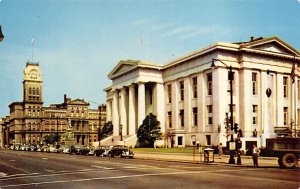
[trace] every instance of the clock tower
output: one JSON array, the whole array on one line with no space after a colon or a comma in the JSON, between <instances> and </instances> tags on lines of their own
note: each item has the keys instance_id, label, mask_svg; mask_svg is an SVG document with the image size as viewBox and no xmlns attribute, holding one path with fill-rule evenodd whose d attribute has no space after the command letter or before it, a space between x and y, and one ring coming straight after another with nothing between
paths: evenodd
<instances>
[{"instance_id":1,"label":"clock tower","mask_svg":"<svg viewBox=\"0 0 300 189\"><path fill-rule=\"evenodd\" d=\"M43 103L42 98L42 76L41 72L39 68L39 64L37 63L30 63L28 62L24 71L23 90L23 101L24 103L41 104Z\"/></svg>"}]
</instances>

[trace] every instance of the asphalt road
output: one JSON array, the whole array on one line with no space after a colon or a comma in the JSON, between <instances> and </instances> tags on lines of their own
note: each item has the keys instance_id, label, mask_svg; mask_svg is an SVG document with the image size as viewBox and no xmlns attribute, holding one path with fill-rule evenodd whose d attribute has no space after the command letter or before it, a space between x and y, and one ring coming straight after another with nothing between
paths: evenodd
<instances>
[{"instance_id":1,"label":"asphalt road","mask_svg":"<svg viewBox=\"0 0 300 189\"><path fill-rule=\"evenodd\" d=\"M0 150L0 189L7 188L41 188L45 189L50 188L101 188L105 189L126 188L130 189L139 188L172 189L178 188L182 189L187 188L201 188L205 189L224 188L273 188L296 189L300 188L300 169L280 169L276 167L264 168L240 167L236 167L221 165L209 165L149 160L135 159L107 158L60 154L43 153L37 152L28 152L5 150Z\"/></svg>"}]
</instances>

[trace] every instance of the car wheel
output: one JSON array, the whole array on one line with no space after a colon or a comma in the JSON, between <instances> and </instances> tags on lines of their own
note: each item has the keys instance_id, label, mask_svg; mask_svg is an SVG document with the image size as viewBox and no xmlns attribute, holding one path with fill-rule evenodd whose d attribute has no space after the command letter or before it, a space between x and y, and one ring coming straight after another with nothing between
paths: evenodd
<instances>
[{"instance_id":1,"label":"car wheel","mask_svg":"<svg viewBox=\"0 0 300 189\"><path fill-rule=\"evenodd\" d=\"M292 168L296 167L298 161L297 157L293 154L292 153L288 153L288 154L283 155L282 159L281 157L282 161L283 162L281 162L284 168Z\"/></svg>"}]
</instances>

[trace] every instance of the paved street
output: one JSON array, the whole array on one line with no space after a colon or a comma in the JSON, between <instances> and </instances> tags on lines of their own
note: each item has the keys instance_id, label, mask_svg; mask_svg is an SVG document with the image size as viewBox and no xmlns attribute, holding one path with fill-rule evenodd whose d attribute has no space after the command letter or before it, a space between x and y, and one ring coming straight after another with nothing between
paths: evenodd
<instances>
[{"instance_id":1,"label":"paved street","mask_svg":"<svg viewBox=\"0 0 300 189\"><path fill-rule=\"evenodd\" d=\"M230 166L220 163L211 164L189 163L183 163L176 161L161 161L140 159L139 154L137 159L106 158L72 155L31 152L4 150L0 150L0 188L99 188L180 188L280 188L291 188L296 189L300 187L300 168L290 170L284 169L280 169L276 166L268 166L260 168Z\"/></svg>"}]
</instances>

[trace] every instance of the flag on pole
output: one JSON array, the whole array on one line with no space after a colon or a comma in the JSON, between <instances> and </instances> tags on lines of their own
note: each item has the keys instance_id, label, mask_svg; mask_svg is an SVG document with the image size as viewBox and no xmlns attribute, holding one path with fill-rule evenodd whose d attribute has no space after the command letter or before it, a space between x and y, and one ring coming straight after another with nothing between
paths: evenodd
<instances>
[{"instance_id":1,"label":"flag on pole","mask_svg":"<svg viewBox=\"0 0 300 189\"><path fill-rule=\"evenodd\" d=\"M35 39L33 37L31 43L33 45L35 41Z\"/></svg>"},{"instance_id":2,"label":"flag on pole","mask_svg":"<svg viewBox=\"0 0 300 189\"><path fill-rule=\"evenodd\" d=\"M295 81L295 75L296 77L295 70L295 66L296 62L295 57L294 55L294 60L295 60L293 64L292 69L290 74L291 80L292 78L292 83L296 82Z\"/></svg>"}]
</instances>

